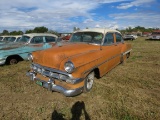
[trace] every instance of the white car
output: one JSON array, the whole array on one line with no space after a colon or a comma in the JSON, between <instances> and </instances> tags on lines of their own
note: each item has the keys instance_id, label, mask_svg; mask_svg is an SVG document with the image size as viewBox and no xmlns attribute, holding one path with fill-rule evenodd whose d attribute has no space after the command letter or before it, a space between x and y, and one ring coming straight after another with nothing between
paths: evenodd
<instances>
[{"instance_id":1,"label":"white car","mask_svg":"<svg viewBox=\"0 0 160 120\"><path fill-rule=\"evenodd\" d=\"M21 35L17 35L11 36L12 35L8 36L0 36L0 41L5 43L8 42L16 42L23 36Z\"/></svg>"},{"instance_id":2,"label":"white car","mask_svg":"<svg viewBox=\"0 0 160 120\"><path fill-rule=\"evenodd\" d=\"M125 34L123 38L126 40L134 40L138 38L137 35L130 34L126 34L126 36Z\"/></svg>"},{"instance_id":3,"label":"white car","mask_svg":"<svg viewBox=\"0 0 160 120\"><path fill-rule=\"evenodd\" d=\"M160 40L160 31L156 31L152 32L152 33L149 37L149 39Z\"/></svg>"}]
</instances>

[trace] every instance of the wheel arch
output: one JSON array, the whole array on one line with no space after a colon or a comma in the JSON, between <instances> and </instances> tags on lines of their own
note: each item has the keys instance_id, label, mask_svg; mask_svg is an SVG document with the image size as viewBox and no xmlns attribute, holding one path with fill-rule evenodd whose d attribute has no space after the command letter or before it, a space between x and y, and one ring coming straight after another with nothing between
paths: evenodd
<instances>
[{"instance_id":1,"label":"wheel arch","mask_svg":"<svg viewBox=\"0 0 160 120\"><path fill-rule=\"evenodd\" d=\"M11 55L6 58L6 63L8 63L8 62L11 58L15 58L19 61L25 60L19 55L15 54L16 55Z\"/></svg>"}]
</instances>

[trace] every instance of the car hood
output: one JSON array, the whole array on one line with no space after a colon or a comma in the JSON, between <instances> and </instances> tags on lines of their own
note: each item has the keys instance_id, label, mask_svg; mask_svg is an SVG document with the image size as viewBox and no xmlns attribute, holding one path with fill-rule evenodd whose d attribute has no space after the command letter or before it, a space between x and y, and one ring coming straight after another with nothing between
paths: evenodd
<instances>
[{"instance_id":1,"label":"car hood","mask_svg":"<svg viewBox=\"0 0 160 120\"><path fill-rule=\"evenodd\" d=\"M82 43L70 43L68 44L68 43L62 46L56 46L52 48L41 51L33 52L34 62L41 65L48 67L55 68L55 69L59 69L62 62L64 63L65 62L69 60L73 62L76 62L71 60L79 56L83 56L84 54L86 55L88 53L92 53L96 51L100 50L100 46L98 45L94 45ZM86 60L82 61L85 62L85 61ZM95 57L94 55L93 57ZM76 65L75 67L77 67Z\"/></svg>"}]
</instances>

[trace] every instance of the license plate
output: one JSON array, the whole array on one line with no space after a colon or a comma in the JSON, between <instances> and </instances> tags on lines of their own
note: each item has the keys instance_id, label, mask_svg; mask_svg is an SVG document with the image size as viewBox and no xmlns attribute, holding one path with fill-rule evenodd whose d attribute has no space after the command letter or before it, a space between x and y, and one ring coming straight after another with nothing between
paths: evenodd
<instances>
[{"instance_id":1,"label":"license plate","mask_svg":"<svg viewBox=\"0 0 160 120\"><path fill-rule=\"evenodd\" d=\"M40 81L36 81L36 84L40 85L38 86L43 86L43 83Z\"/></svg>"}]
</instances>

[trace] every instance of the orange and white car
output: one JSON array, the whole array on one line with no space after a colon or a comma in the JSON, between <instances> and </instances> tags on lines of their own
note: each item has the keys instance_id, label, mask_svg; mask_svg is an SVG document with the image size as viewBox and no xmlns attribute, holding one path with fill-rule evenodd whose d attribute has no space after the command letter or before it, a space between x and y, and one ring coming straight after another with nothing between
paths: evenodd
<instances>
[{"instance_id":1,"label":"orange and white car","mask_svg":"<svg viewBox=\"0 0 160 120\"><path fill-rule=\"evenodd\" d=\"M30 79L35 82L39 85L52 91L56 91L61 93L67 96L73 96L77 95L81 93L90 91L93 85L94 81L94 77L101 77L117 65L121 63L130 56L131 49L131 45L124 42L123 38L120 32L116 30L95 28L93 29L86 29L74 32L70 38L69 42L65 43L59 43L55 46L46 50L34 52L28 56L28 59L32 61L31 65L31 69L27 72L27 76L30 76Z\"/></svg>"}]
</instances>

